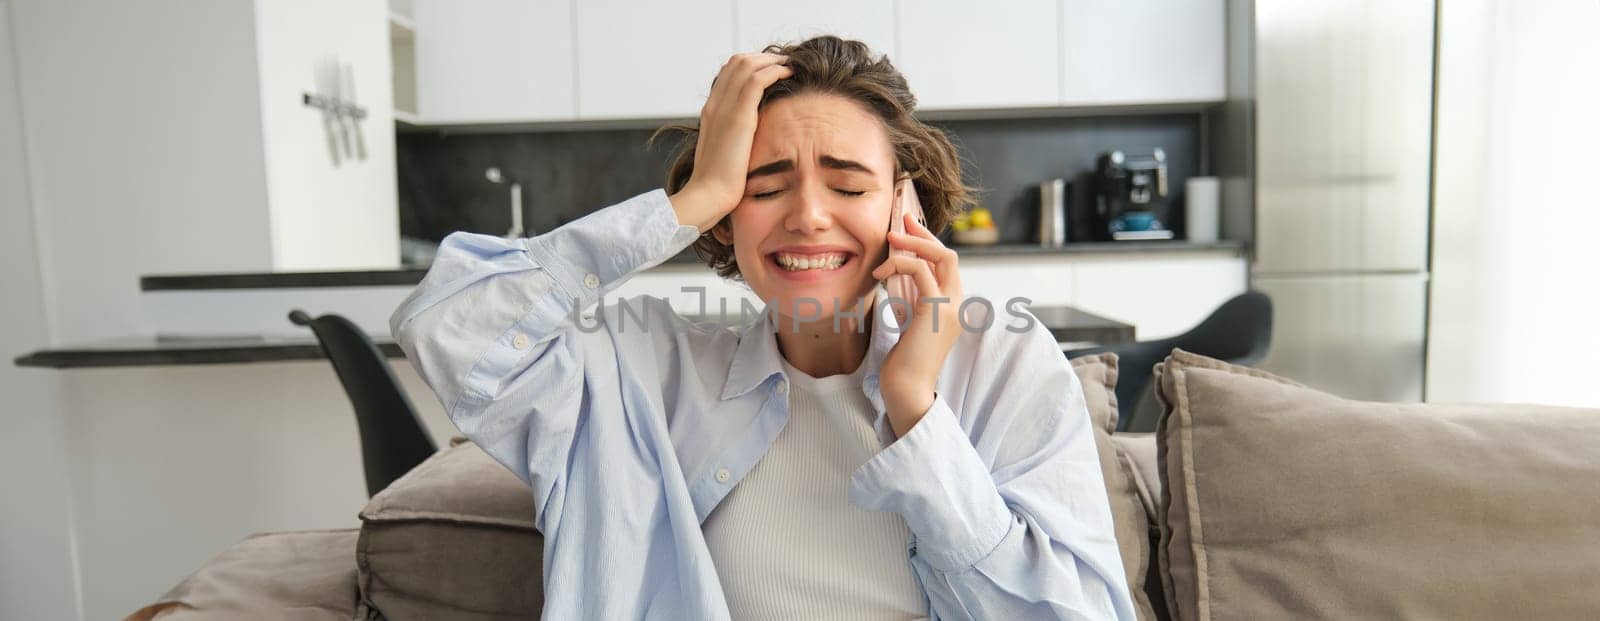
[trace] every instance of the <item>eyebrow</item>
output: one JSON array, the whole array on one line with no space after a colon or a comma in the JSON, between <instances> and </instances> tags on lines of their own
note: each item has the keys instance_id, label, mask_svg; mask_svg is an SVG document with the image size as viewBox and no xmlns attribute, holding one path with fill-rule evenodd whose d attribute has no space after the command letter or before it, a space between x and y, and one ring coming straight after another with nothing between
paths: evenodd
<instances>
[{"instance_id":1,"label":"eyebrow","mask_svg":"<svg viewBox=\"0 0 1600 621\"><path fill-rule=\"evenodd\" d=\"M825 168L838 170L862 172L870 175L874 173L870 168L859 162L824 155L819 158L819 164ZM793 159L785 159L772 162L753 169L747 174L747 180L762 176L791 172L795 167Z\"/></svg>"}]
</instances>

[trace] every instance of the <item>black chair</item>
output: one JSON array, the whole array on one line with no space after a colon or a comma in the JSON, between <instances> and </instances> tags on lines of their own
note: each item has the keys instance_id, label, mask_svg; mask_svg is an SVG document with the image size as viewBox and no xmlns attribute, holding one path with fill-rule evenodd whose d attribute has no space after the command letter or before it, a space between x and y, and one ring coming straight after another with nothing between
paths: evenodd
<instances>
[{"instance_id":1,"label":"black chair","mask_svg":"<svg viewBox=\"0 0 1600 621\"><path fill-rule=\"evenodd\" d=\"M294 324L310 327L318 339L321 349L329 359L355 411L360 438L367 491L371 497L436 452L436 447L380 351L360 328L343 316L328 314L313 318L297 308L288 315Z\"/></svg>"},{"instance_id":2,"label":"black chair","mask_svg":"<svg viewBox=\"0 0 1600 621\"><path fill-rule=\"evenodd\" d=\"M1154 431L1160 415L1151 398L1146 399L1147 387L1152 376L1154 365L1167 357L1176 348L1241 365L1252 365L1265 358L1270 346L1272 326L1272 304L1269 297L1260 292L1250 291L1228 300L1197 326L1184 334L1164 339L1065 351L1068 358L1104 352L1116 353L1119 359L1119 374L1115 392L1119 406L1119 431L1144 432Z\"/></svg>"}]
</instances>

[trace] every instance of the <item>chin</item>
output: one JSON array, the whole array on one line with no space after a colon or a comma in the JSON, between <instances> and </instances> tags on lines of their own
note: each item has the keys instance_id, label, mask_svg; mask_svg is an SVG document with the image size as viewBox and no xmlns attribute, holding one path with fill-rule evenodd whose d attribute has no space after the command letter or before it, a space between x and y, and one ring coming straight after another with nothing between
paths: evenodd
<instances>
[{"instance_id":1,"label":"chin","mask_svg":"<svg viewBox=\"0 0 1600 621\"><path fill-rule=\"evenodd\" d=\"M806 321L830 319L835 313L835 299L840 310L849 311L852 306L870 294L872 287L868 284L820 287L816 286L799 286L780 284L781 289L771 297L774 311L781 315Z\"/></svg>"}]
</instances>

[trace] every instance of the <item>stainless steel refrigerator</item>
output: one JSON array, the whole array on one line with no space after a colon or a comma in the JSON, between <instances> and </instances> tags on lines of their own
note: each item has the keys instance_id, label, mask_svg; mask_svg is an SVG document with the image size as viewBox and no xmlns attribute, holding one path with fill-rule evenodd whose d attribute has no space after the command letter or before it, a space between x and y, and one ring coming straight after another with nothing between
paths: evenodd
<instances>
[{"instance_id":1,"label":"stainless steel refrigerator","mask_svg":"<svg viewBox=\"0 0 1600 621\"><path fill-rule=\"evenodd\" d=\"M1233 51L1245 53L1231 65L1248 76L1233 83L1251 99L1253 129L1248 147L1253 165L1253 239L1252 286L1272 296L1275 308L1273 346L1263 368L1345 397L1386 401L1422 400L1428 292L1435 9L1434 2L1361 0L1300 2L1260 0L1231 3L1230 8L1253 5L1251 13L1231 15L1235 27L1254 34L1249 40L1232 36Z\"/></svg>"}]
</instances>

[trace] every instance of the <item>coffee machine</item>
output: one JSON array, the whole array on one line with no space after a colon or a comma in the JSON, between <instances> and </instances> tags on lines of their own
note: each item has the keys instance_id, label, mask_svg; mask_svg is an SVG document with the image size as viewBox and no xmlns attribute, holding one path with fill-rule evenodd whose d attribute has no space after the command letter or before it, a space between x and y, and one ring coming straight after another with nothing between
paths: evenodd
<instances>
[{"instance_id":1,"label":"coffee machine","mask_svg":"<svg viewBox=\"0 0 1600 621\"><path fill-rule=\"evenodd\" d=\"M1147 154L1129 154L1119 150L1102 153L1096 159L1095 169L1078 177L1074 184L1074 208L1069 226L1074 233L1074 241L1098 241L1172 239L1174 234L1164 223L1168 210L1169 184L1166 157L1163 149L1157 147Z\"/></svg>"}]
</instances>

